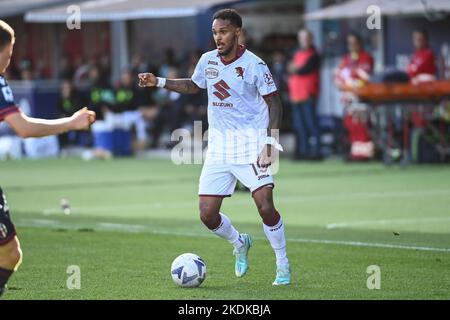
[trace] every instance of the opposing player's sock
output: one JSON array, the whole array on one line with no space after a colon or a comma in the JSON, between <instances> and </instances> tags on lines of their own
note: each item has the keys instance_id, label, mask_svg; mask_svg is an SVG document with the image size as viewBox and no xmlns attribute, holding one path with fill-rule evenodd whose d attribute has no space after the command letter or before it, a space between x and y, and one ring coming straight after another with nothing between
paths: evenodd
<instances>
[{"instance_id":1,"label":"opposing player's sock","mask_svg":"<svg viewBox=\"0 0 450 320\"><path fill-rule=\"evenodd\" d=\"M263 224L264 231L271 245L275 252L276 258L276 262L277 266L284 266L288 265L288 261L286 249L286 242L285 235L284 226L281 215L278 223L273 226L268 226Z\"/></svg>"},{"instance_id":2,"label":"opposing player's sock","mask_svg":"<svg viewBox=\"0 0 450 320\"><path fill-rule=\"evenodd\" d=\"M14 271L6 269L0 267L0 296L4 293L6 286L6 284L11 275L12 275Z\"/></svg>"},{"instance_id":3,"label":"opposing player's sock","mask_svg":"<svg viewBox=\"0 0 450 320\"><path fill-rule=\"evenodd\" d=\"M234 246L234 247L239 250L242 246L243 247L245 243L244 240L237 230L232 225L230 220L227 216L222 213L220 213L221 219L221 221L219 225L216 229L212 230L212 232L220 237L225 239Z\"/></svg>"}]
</instances>

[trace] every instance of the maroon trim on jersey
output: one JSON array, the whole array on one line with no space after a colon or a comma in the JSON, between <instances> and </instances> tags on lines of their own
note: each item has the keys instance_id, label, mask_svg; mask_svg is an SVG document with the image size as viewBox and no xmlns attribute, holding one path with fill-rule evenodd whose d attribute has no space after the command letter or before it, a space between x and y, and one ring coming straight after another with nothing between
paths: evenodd
<instances>
[{"instance_id":1,"label":"maroon trim on jersey","mask_svg":"<svg viewBox=\"0 0 450 320\"><path fill-rule=\"evenodd\" d=\"M228 61L222 59L224 58L218 54L217 56L220 57L221 62L225 65L228 65L232 63L238 59L242 56L246 49L244 45L242 45L242 44L238 46L238 48L236 57Z\"/></svg>"},{"instance_id":2,"label":"maroon trim on jersey","mask_svg":"<svg viewBox=\"0 0 450 320\"><path fill-rule=\"evenodd\" d=\"M0 111L0 121L3 121L6 117L7 116L13 113L18 112L20 111L18 106L14 105L11 105L13 106L10 106L1 110Z\"/></svg>"},{"instance_id":3,"label":"maroon trim on jersey","mask_svg":"<svg viewBox=\"0 0 450 320\"><path fill-rule=\"evenodd\" d=\"M231 195L220 195L204 194L200 194L197 196L202 197L209 197L220 198L231 197Z\"/></svg>"},{"instance_id":4,"label":"maroon trim on jersey","mask_svg":"<svg viewBox=\"0 0 450 320\"><path fill-rule=\"evenodd\" d=\"M16 231L14 229L14 231L10 233L7 237L1 240L0 241L0 246L6 245L8 243L13 240L16 235Z\"/></svg>"},{"instance_id":5,"label":"maroon trim on jersey","mask_svg":"<svg viewBox=\"0 0 450 320\"><path fill-rule=\"evenodd\" d=\"M274 90L276 91L270 93L263 96L262 96L264 99L270 97L274 96L279 95L279 94L278 90Z\"/></svg>"},{"instance_id":6,"label":"maroon trim on jersey","mask_svg":"<svg viewBox=\"0 0 450 320\"><path fill-rule=\"evenodd\" d=\"M252 192L252 198L254 194L254 193L265 187L271 186L273 190L275 187L274 183L268 183L266 184L265 184L259 187Z\"/></svg>"}]
</instances>

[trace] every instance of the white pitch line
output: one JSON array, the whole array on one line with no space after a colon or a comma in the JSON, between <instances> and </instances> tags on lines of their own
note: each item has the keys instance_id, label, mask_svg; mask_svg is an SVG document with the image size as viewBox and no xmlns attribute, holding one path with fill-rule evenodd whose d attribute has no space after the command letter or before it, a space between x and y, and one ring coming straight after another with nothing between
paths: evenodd
<instances>
[{"instance_id":1,"label":"white pitch line","mask_svg":"<svg viewBox=\"0 0 450 320\"><path fill-rule=\"evenodd\" d=\"M100 229L113 230L123 231L130 232L135 232L146 231L148 227L141 225L136 225L122 224L116 223L102 222L97 224L97 225Z\"/></svg>"},{"instance_id":2,"label":"white pitch line","mask_svg":"<svg viewBox=\"0 0 450 320\"><path fill-rule=\"evenodd\" d=\"M157 209L164 205L159 202L151 202L147 203L137 203L120 205L100 206L73 207L71 207L72 213L86 213L99 212L122 211L125 209ZM42 214L47 216L48 215L59 215L63 213L62 209L58 207L48 208L42 210Z\"/></svg>"},{"instance_id":3,"label":"white pitch line","mask_svg":"<svg viewBox=\"0 0 450 320\"><path fill-rule=\"evenodd\" d=\"M392 192L364 192L339 194L317 195L306 195L302 196L294 195L284 195L280 194L277 198L279 203L287 202L291 203L295 203L313 201L319 201L319 202L354 199L379 198L413 197L443 195L450 195L450 189L437 189L423 190ZM100 206L72 207L72 213L112 212L122 211L125 209L137 209L160 210L171 208L175 209L190 208L197 208L197 199L195 197L192 201L160 202L137 203L118 205ZM41 211L45 215L62 214L62 209L58 208L48 208ZM240 204L244 205L253 203L250 198L238 199L232 199L233 204Z\"/></svg>"},{"instance_id":4,"label":"white pitch line","mask_svg":"<svg viewBox=\"0 0 450 320\"><path fill-rule=\"evenodd\" d=\"M333 229L351 227L355 226L376 225L404 224L423 223L431 222L450 221L450 217L430 217L428 218L417 218L395 219L369 220L356 221L350 222L340 222L327 224L326 227L328 229Z\"/></svg>"},{"instance_id":5,"label":"white pitch line","mask_svg":"<svg viewBox=\"0 0 450 320\"><path fill-rule=\"evenodd\" d=\"M372 192L358 192L352 193L330 194L304 196L296 197L302 200L317 200L321 201L326 200L343 200L359 198L359 199L372 198L385 198L408 197L415 197L426 196L424 197L439 195L450 195L450 189L421 189L423 190L403 191L394 191ZM289 199L293 199L290 196ZM282 199L284 197L281 195Z\"/></svg>"},{"instance_id":6,"label":"white pitch line","mask_svg":"<svg viewBox=\"0 0 450 320\"><path fill-rule=\"evenodd\" d=\"M362 242L349 241L331 240L325 240L319 239L321 240L309 239L287 239L287 241L296 242L327 244L341 245L352 246L365 247L386 248L396 249L413 250L422 251L445 252L450 252L450 248L441 248L418 246L401 245L391 244L378 243Z\"/></svg>"},{"instance_id":7,"label":"white pitch line","mask_svg":"<svg viewBox=\"0 0 450 320\"><path fill-rule=\"evenodd\" d=\"M291 242L309 243L322 244L341 245L350 246L365 247L386 248L396 249L413 250L423 251L444 252L450 252L450 248L439 248L419 246L400 245L377 243L361 242L338 240L312 239L295 238L287 238L286 241ZM215 238L216 236L208 234L193 233L183 232L176 232L153 230L148 230L149 233L163 235L183 236L196 237L208 237ZM253 239L258 240L268 240L264 237L253 237Z\"/></svg>"},{"instance_id":8,"label":"white pitch line","mask_svg":"<svg viewBox=\"0 0 450 320\"><path fill-rule=\"evenodd\" d=\"M398 244L379 243L363 242L339 240L314 239L294 238L287 238L287 242L293 242L308 243L321 244L340 245L362 247L384 248L436 252L450 252L450 248L441 248L421 246L397 245ZM114 223L105 222L101 222L94 225L94 230L96 227L105 230L131 232L147 232L152 234L163 235L197 237L208 237L212 238L217 236L207 233L183 232L178 232L163 230L155 230L143 225L134 225ZM64 227L68 225L60 223L59 225L58 221L34 219L21 219L18 225L23 226L31 226L46 227L56 225L59 227ZM255 240L266 240L266 237L254 237ZM68 226L73 229L74 226Z\"/></svg>"},{"instance_id":9,"label":"white pitch line","mask_svg":"<svg viewBox=\"0 0 450 320\"><path fill-rule=\"evenodd\" d=\"M59 224L59 221L55 220L43 219L27 219L30 223L35 225L38 226L50 226L54 225ZM25 219L20 219L23 220Z\"/></svg>"}]
</instances>

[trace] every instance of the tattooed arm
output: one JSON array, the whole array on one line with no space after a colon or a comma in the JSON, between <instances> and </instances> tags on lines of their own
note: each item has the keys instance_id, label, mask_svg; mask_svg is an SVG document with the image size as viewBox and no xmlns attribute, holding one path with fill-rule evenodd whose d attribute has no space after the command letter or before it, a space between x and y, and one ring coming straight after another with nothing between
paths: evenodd
<instances>
[{"instance_id":1,"label":"tattooed arm","mask_svg":"<svg viewBox=\"0 0 450 320\"><path fill-rule=\"evenodd\" d=\"M190 79L188 78L184 78L186 79L167 79L164 88L184 94L195 94L199 92L200 88Z\"/></svg>"},{"instance_id":2,"label":"tattooed arm","mask_svg":"<svg viewBox=\"0 0 450 320\"><path fill-rule=\"evenodd\" d=\"M200 89L192 80L188 78L182 79L166 79L164 87L169 90L177 92L183 94L194 94L199 93ZM157 85L158 78L154 74L150 73L141 73L137 76L139 76L139 87L153 87Z\"/></svg>"}]
</instances>

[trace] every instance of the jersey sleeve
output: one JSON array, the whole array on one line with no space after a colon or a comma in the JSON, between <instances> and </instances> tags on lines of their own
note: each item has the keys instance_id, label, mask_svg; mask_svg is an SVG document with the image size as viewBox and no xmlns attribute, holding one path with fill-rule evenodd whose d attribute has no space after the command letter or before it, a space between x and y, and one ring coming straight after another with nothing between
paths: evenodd
<instances>
[{"instance_id":1,"label":"jersey sleeve","mask_svg":"<svg viewBox=\"0 0 450 320\"><path fill-rule=\"evenodd\" d=\"M198 62L196 66L193 74L191 78L192 81L200 88L205 89L207 88L207 84L204 69L204 55L202 55Z\"/></svg>"},{"instance_id":2,"label":"jersey sleeve","mask_svg":"<svg viewBox=\"0 0 450 320\"><path fill-rule=\"evenodd\" d=\"M371 74L373 73L374 61L372 56L368 54L367 54L366 58L363 63L362 62L361 68L369 74Z\"/></svg>"},{"instance_id":3,"label":"jersey sleeve","mask_svg":"<svg viewBox=\"0 0 450 320\"><path fill-rule=\"evenodd\" d=\"M0 121L3 121L6 117L7 116L11 114L19 111L19 109L15 103L14 100L13 94L11 89L4 79L5 78L1 79L0 88Z\"/></svg>"},{"instance_id":4,"label":"jersey sleeve","mask_svg":"<svg viewBox=\"0 0 450 320\"><path fill-rule=\"evenodd\" d=\"M254 67L254 73L253 75L254 83L256 86L259 93L264 97L276 94L278 93L277 88L272 75L266 63L261 60L256 63Z\"/></svg>"}]
</instances>

